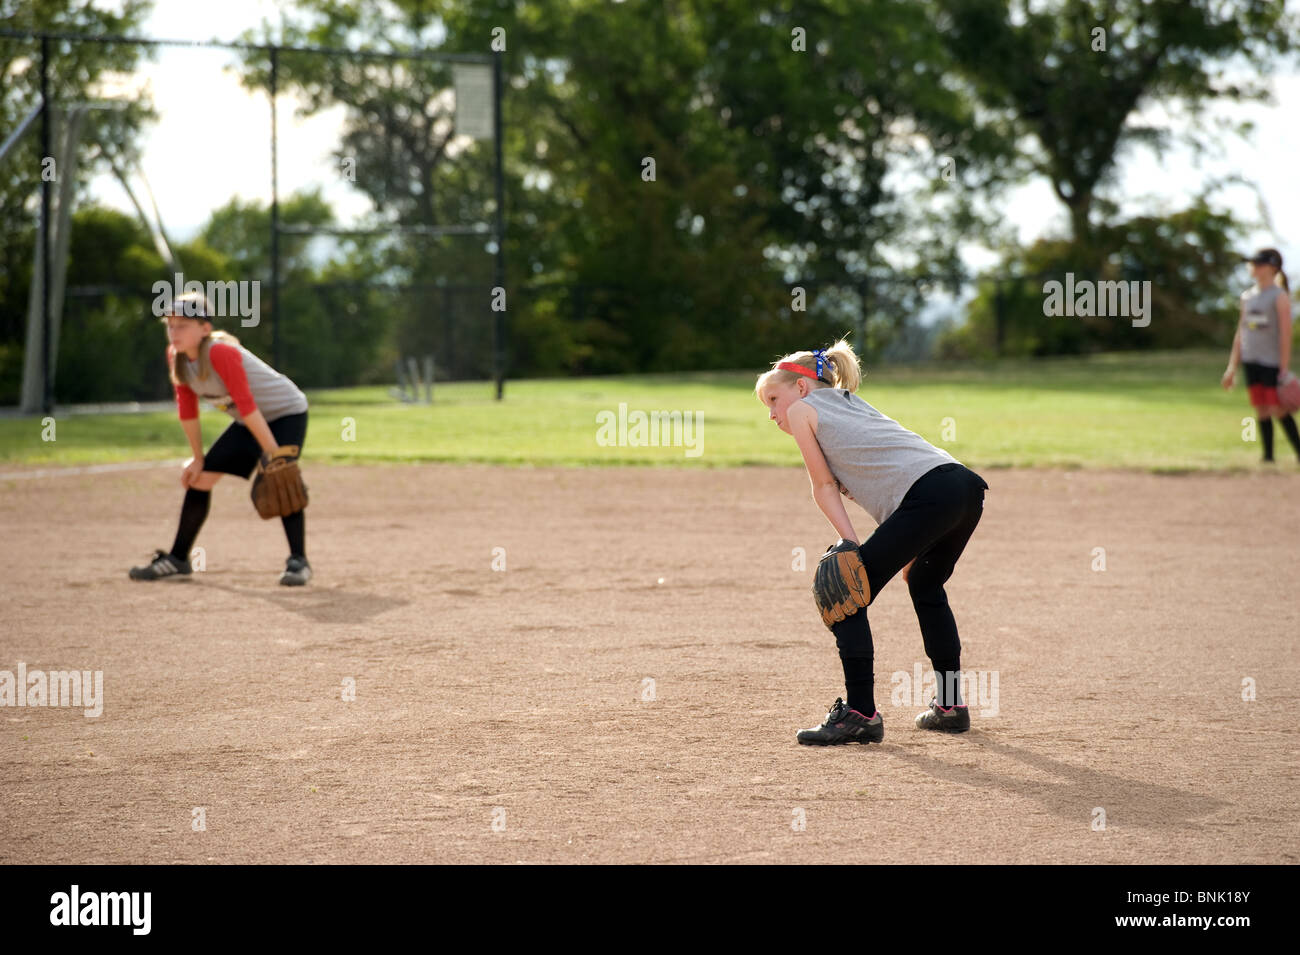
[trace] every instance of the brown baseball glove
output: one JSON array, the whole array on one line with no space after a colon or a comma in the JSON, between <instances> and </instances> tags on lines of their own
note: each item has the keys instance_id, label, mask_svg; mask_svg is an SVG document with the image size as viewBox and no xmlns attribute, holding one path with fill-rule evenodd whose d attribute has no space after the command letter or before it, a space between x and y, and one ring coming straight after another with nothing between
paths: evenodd
<instances>
[{"instance_id":1,"label":"brown baseball glove","mask_svg":"<svg viewBox=\"0 0 1300 955\"><path fill-rule=\"evenodd\" d=\"M868 605L871 598L870 583L856 543L841 540L827 550L820 559L814 575L813 592L816 604L825 624L828 628Z\"/></svg>"},{"instance_id":2,"label":"brown baseball glove","mask_svg":"<svg viewBox=\"0 0 1300 955\"><path fill-rule=\"evenodd\" d=\"M308 503L308 495L298 464L299 446L279 446L272 455L263 454L251 487L250 496L259 515L264 519L285 516L304 509Z\"/></svg>"}]
</instances>

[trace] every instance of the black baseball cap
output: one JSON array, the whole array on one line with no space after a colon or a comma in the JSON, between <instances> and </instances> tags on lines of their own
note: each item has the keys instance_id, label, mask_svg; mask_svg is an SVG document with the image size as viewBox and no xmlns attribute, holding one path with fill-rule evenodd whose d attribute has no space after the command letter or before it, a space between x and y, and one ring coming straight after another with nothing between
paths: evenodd
<instances>
[{"instance_id":1,"label":"black baseball cap","mask_svg":"<svg viewBox=\"0 0 1300 955\"><path fill-rule=\"evenodd\" d=\"M1276 249L1268 248L1259 249L1253 256L1243 258L1243 261L1255 264L1269 265L1278 269L1282 269L1282 256Z\"/></svg>"},{"instance_id":2,"label":"black baseball cap","mask_svg":"<svg viewBox=\"0 0 1300 955\"><path fill-rule=\"evenodd\" d=\"M172 300L170 308L162 311L158 318L164 323L171 317L192 318L201 321L213 322L212 310L205 295L199 292L190 292L179 295Z\"/></svg>"}]
</instances>

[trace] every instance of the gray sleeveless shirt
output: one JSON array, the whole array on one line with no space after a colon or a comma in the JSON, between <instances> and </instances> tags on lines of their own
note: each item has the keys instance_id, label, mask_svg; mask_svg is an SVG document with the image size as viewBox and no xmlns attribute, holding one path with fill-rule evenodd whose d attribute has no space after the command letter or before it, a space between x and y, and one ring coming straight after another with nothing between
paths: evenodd
<instances>
[{"instance_id":1,"label":"gray sleeveless shirt","mask_svg":"<svg viewBox=\"0 0 1300 955\"><path fill-rule=\"evenodd\" d=\"M1241 360L1275 367L1280 366L1280 354L1278 300L1286 292L1279 286L1274 285L1261 291L1255 286L1242 293L1243 314L1240 320L1241 340Z\"/></svg>"},{"instance_id":2,"label":"gray sleeveless shirt","mask_svg":"<svg viewBox=\"0 0 1300 955\"><path fill-rule=\"evenodd\" d=\"M935 467L956 462L952 456L880 412L855 394L836 388L817 388L804 398L817 412L817 440L834 476L878 523L882 523L895 511L914 482Z\"/></svg>"}]
</instances>

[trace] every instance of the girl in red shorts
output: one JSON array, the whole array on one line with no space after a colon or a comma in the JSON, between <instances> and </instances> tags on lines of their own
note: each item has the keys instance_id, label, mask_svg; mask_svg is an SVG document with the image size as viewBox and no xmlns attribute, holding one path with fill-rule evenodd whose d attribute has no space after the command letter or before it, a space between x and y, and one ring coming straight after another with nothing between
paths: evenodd
<instances>
[{"instance_id":1,"label":"girl in red shorts","mask_svg":"<svg viewBox=\"0 0 1300 955\"><path fill-rule=\"evenodd\" d=\"M1245 373L1250 401L1256 412L1263 446L1263 463L1274 462L1274 418L1278 420L1292 447L1300 460L1300 437L1294 417L1279 405L1277 387L1290 376L1289 365L1291 356L1292 322L1288 282L1282 268L1282 257L1276 249L1264 248L1248 259L1256 286L1242 293L1239 324L1233 343L1228 365L1222 378L1223 388L1233 387L1238 360Z\"/></svg>"}]
</instances>

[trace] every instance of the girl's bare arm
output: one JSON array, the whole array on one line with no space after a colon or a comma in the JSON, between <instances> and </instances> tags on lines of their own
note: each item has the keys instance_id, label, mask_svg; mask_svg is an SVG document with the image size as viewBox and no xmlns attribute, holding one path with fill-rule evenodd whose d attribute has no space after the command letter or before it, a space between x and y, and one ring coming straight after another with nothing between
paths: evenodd
<instances>
[{"instance_id":1,"label":"girl's bare arm","mask_svg":"<svg viewBox=\"0 0 1300 955\"><path fill-rule=\"evenodd\" d=\"M814 500L842 539L859 544L857 536L843 503L838 483L828 465L817 441L815 432L816 412L805 403L795 402L787 412L787 419L808 471Z\"/></svg>"},{"instance_id":2,"label":"girl's bare arm","mask_svg":"<svg viewBox=\"0 0 1300 955\"><path fill-rule=\"evenodd\" d=\"M182 419L181 423L191 449L193 458L200 461L203 457L203 448L201 438L201 427L199 417L189 419Z\"/></svg>"},{"instance_id":3,"label":"girl's bare arm","mask_svg":"<svg viewBox=\"0 0 1300 955\"><path fill-rule=\"evenodd\" d=\"M1277 298L1277 306L1279 322L1280 373L1288 369L1291 356L1292 336L1292 315L1289 295L1283 294Z\"/></svg>"},{"instance_id":4,"label":"girl's bare arm","mask_svg":"<svg viewBox=\"0 0 1300 955\"><path fill-rule=\"evenodd\" d=\"M260 409L255 409L247 415L242 417L242 421L257 440L259 444L268 455L273 454L277 447L278 443L272 433Z\"/></svg>"}]
</instances>

